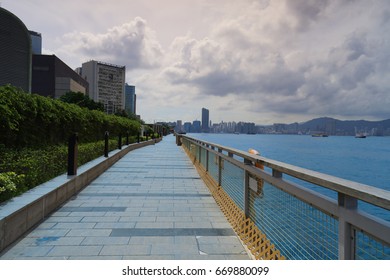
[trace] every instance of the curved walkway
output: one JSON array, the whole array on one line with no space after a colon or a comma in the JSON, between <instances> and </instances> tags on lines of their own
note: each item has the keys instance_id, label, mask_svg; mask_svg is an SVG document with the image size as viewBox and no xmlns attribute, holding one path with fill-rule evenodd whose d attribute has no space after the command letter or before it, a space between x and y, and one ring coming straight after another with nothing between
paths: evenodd
<instances>
[{"instance_id":1,"label":"curved walkway","mask_svg":"<svg viewBox=\"0 0 390 280\"><path fill-rule=\"evenodd\" d=\"M195 259L250 259L241 243L182 148L176 146L174 137L168 135L160 143L130 152L100 176L76 196L66 203L36 228L15 244L0 257L0 259L90 259L180 259L184 260Z\"/></svg>"}]
</instances>

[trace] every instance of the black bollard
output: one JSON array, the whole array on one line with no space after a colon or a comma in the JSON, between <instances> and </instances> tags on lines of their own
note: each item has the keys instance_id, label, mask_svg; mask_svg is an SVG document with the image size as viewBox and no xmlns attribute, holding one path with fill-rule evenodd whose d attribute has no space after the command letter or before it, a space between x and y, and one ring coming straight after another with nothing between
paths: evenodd
<instances>
[{"instance_id":1,"label":"black bollard","mask_svg":"<svg viewBox=\"0 0 390 280\"><path fill-rule=\"evenodd\" d=\"M118 138L118 149L122 149L122 135L119 135Z\"/></svg>"},{"instance_id":2,"label":"black bollard","mask_svg":"<svg viewBox=\"0 0 390 280\"><path fill-rule=\"evenodd\" d=\"M105 142L104 151L104 157L108 157L109 149L109 133L110 132L106 131L104 137Z\"/></svg>"},{"instance_id":3,"label":"black bollard","mask_svg":"<svg viewBox=\"0 0 390 280\"><path fill-rule=\"evenodd\" d=\"M138 131L137 138L137 143L140 143L140 133Z\"/></svg>"},{"instance_id":4,"label":"black bollard","mask_svg":"<svg viewBox=\"0 0 390 280\"><path fill-rule=\"evenodd\" d=\"M127 131L126 136L126 145L129 145L129 134Z\"/></svg>"},{"instance_id":5,"label":"black bollard","mask_svg":"<svg viewBox=\"0 0 390 280\"><path fill-rule=\"evenodd\" d=\"M77 133L75 133L69 137L68 146L68 175L77 175L77 167L78 147L78 137Z\"/></svg>"}]
</instances>

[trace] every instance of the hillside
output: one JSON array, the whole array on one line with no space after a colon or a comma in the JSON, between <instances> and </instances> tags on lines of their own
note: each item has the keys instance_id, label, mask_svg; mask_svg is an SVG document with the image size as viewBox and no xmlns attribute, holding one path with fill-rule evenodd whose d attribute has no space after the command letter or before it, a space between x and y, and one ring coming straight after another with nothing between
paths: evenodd
<instances>
[{"instance_id":1,"label":"hillside","mask_svg":"<svg viewBox=\"0 0 390 280\"><path fill-rule=\"evenodd\" d=\"M390 135L390 119L379 121L353 120L342 121L334 118L323 117L315 119L299 124L299 130L303 133L318 132L322 132L326 133L330 135L354 135L356 131L365 132L371 135L381 136L384 135Z\"/></svg>"}]
</instances>

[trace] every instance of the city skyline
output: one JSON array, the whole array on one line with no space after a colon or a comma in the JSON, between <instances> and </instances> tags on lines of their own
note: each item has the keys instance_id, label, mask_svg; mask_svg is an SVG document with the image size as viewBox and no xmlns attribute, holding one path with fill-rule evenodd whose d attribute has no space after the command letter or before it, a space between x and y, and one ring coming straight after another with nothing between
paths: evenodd
<instances>
[{"instance_id":1,"label":"city skyline","mask_svg":"<svg viewBox=\"0 0 390 280\"><path fill-rule=\"evenodd\" d=\"M261 125L250 122L239 121L212 123L209 128L208 132L202 131L201 126L201 122L197 120L191 121L178 121L175 126L175 130L190 133L223 133L246 134L297 134L301 135L314 134L318 134L344 136L348 136L361 134L367 136L390 136L390 119L378 121L354 120L350 120L344 121L326 117L321 117L303 122L283 123L275 123L271 125Z\"/></svg>"},{"instance_id":2,"label":"city skyline","mask_svg":"<svg viewBox=\"0 0 390 280\"><path fill-rule=\"evenodd\" d=\"M19 17L29 29L43 34L42 54L55 54L74 69L90 59L126 66L126 75L137 88L138 112L147 123L164 119L196 119L199 110L206 101L215 122L243 119L260 124L299 122L316 117L327 116L343 119L358 119L377 120L389 118L390 66L388 52L390 42L384 36L390 29L390 2L382 0L371 3L363 0L349 1L233 1L227 0L207 1L167 0L163 7L156 0L146 1L135 0L130 3L119 0L113 6L110 2L88 0L81 2L74 1L22 0L18 1L4 0L1 6Z\"/></svg>"},{"instance_id":3,"label":"city skyline","mask_svg":"<svg viewBox=\"0 0 390 280\"><path fill-rule=\"evenodd\" d=\"M322 133L328 135L337 135L341 136L354 135L361 133L368 136L390 136L390 119L374 121L360 120L343 120L327 117L321 117L312 119L308 119L302 122L292 121L288 123L276 122L272 124L258 124L253 122L240 120L213 122L208 109L203 107L201 110L201 122L197 118L192 121L186 120L179 120L176 122L164 122L175 127L175 131L190 133L224 133L247 134L311 134Z\"/></svg>"}]
</instances>

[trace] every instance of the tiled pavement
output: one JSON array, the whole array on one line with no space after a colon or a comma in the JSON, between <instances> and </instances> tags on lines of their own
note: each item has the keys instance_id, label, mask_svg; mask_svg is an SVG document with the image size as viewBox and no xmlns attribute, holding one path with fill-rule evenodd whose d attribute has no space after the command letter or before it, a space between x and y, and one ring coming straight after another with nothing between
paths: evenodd
<instances>
[{"instance_id":1,"label":"tiled pavement","mask_svg":"<svg viewBox=\"0 0 390 280\"><path fill-rule=\"evenodd\" d=\"M153 146L149 146L130 152L52 215L2 255L0 259L120 259L179 259L183 260L196 259L250 259L244 248L183 150L176 146L174 137L168 136L161 142Z\"/></svg>"}]
</instances>

